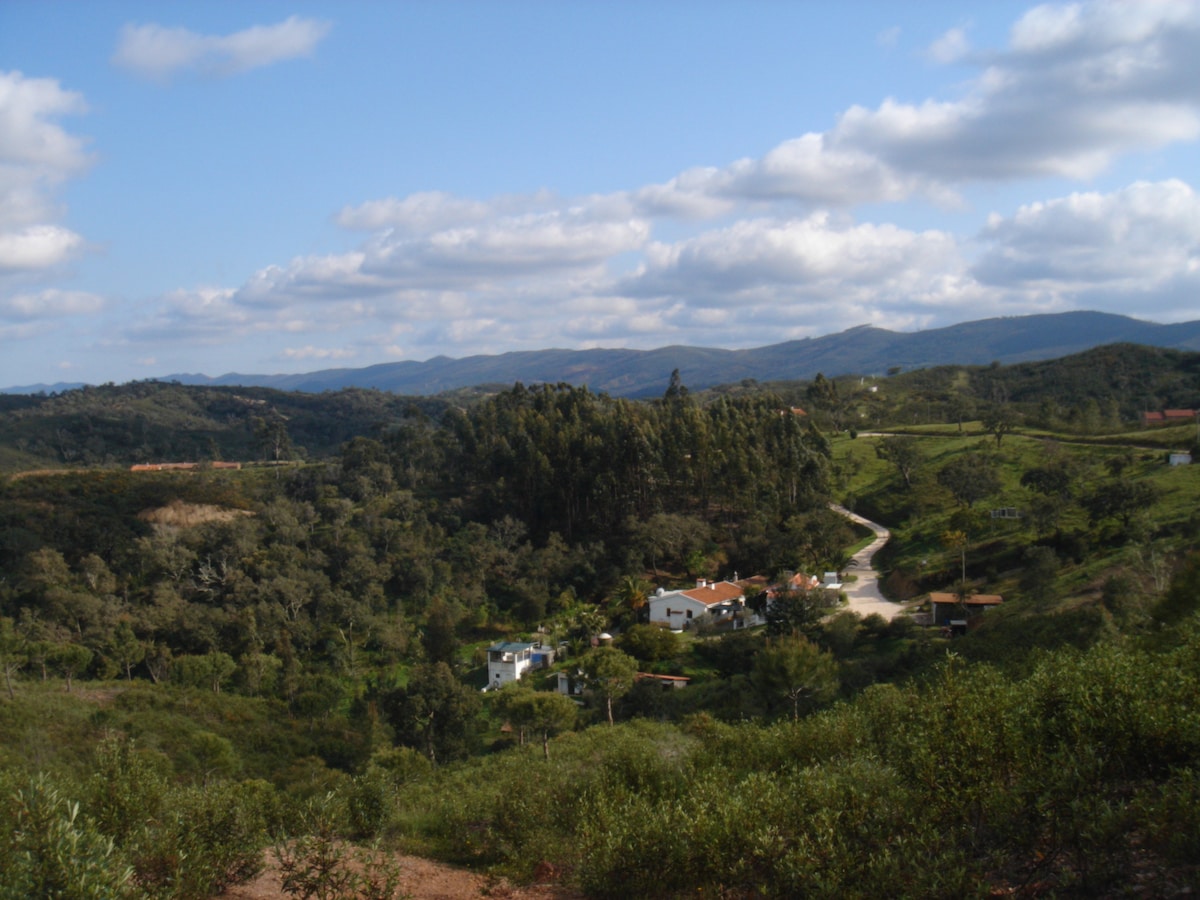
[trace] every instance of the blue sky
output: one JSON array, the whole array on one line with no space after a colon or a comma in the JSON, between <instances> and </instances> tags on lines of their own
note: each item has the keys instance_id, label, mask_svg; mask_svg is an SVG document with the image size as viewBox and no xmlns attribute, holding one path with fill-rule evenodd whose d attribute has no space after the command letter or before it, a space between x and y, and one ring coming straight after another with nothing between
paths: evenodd
<instances>
[{"instance_id":1,"label":"blue sky","mask_svg":"<svg viewBox=\"0 0 1200 900\"><path fill-rule=\"evenodd\" d=\"M1032 4L1009 2L410 2L71 2L0 1L0 385L121 381L188 372L274 373L553 347L758 346L870 324L905 332L994 316L1093 308L1161 322L1200 319L1200 0Z\"/></svg>"}]
</instances>

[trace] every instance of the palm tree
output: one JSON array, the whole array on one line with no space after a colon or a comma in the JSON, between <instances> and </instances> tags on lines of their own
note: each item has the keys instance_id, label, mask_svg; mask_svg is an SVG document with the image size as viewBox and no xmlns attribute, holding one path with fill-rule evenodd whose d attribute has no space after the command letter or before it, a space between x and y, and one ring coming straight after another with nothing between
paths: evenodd
<instances>
[{"instance_id":1,"label":"palm tree","mask_svg":"<svg viewBox=\"0 0 1200 900\"><path fill-rule=\"evenodd\" d=\"M642 612L647 606L653 585L640 577L628 575L622 578L614 594L614 598L619 606L630 609L638 620L642 620Z\"/></svg>"}]
</instances>

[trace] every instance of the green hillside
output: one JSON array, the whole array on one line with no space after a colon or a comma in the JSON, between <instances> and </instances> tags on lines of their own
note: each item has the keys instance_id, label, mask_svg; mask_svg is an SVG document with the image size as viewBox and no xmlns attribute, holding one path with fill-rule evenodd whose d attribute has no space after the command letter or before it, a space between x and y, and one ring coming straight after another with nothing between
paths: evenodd
<instances>
[{"instance_id":1,"label":"green hillside","mask_svg":"<svg viewBox=\"0 0 1200 900\"><path fill-rule=\"evenodd\" d=\"M147 383L4 401L0 437L9 468L0 492L0 895L207 897L252 875L269 846L328 885L341 874L386 897L387 866L354 850L375 841L522 880L550 879L591 896L985 896L1033 890L1059 896L1169 895L1197 887L1200 640L1200 467L1168 464L1168 452L1193 445L1196 425L1140 428L1141 409L1189 406L1199 386L1195 354L1115 346L1080 359L763 386L751 381L693 394L677 379L659 401L628 401L561 384L486 390L421 402L366 390L315 396ZM761 592L799 572L843 571L863 536L828 507L835 500L891 528L893 539L876 561L886 592L915 615L859 618L824 591ZM697 619L680 634L645 623L653 590L749 576L745 616ZM537 641L556 653L552 667L503 690L482 692L492 643ZM921 623L930 591L1004 596L963 634ZM128 466L144 461L284 463L142 472ZM554 691L560 674L582 687L568 698Z\"/></svg>"}]
</instances>

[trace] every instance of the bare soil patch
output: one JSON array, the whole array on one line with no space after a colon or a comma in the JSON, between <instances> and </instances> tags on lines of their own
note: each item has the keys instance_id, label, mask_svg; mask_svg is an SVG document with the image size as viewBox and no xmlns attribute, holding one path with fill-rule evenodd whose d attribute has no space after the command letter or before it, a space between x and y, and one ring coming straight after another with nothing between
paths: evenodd
<instances>
[{"instance_id":1,"label":"bare soil patch","mask_svg":"<svg viewBox=\"0 0 1200 900\"><path fill-rule=\"evenodd\" d=\"M193 527L213 521L224 522L251 515L250 511L233 509L207 504L195 504L174 500L166 506L143 511L138 514L138 518L150 523L158 529L175 530Z\"/></svg>"},{"instance_id":2,"label":"bare soil patch","mask_svg":"<svg viewBox=\"0 0 1200 900\"><path fill-rule=\"evenodd\" d=\"M582 894L557 884L513 885L506 880L476 873L423 858L398 854L394 857L401 869L401 886L403 894L413 900L471 900L483 897L505 900L582 900ZM231 888L221 895L217 900L290 900L282 891L279 872L272 854L268 852L265 856L266 869L252 882Z\"/></svg>"}]
</instances>

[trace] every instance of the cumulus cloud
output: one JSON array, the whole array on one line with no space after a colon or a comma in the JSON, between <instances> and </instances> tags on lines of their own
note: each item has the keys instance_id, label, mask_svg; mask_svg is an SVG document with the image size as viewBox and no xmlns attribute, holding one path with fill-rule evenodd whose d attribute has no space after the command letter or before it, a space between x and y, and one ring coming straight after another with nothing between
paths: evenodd
<instances>
[{"instance_id":1,"label":"cumulus cloud","mask_svg":"<svg viewBox=\"0 0 1200 900\"><path fill-rule=\"evenodd\" d=\"M722 168L704 168L691 170L663 184L647 186L631 193L632 199L639 211L651 216L705 219L725 215L742 203L798 202L810 206L847 206L864 202L880 202L900 200L921 189L920 179L903 175L873 155L852 149L830 149L826 135L811 133L782 143L759 159L744 158Z\"/></svg>"},{"instance_id":2,"label":"cumulus cloud","mask_svg":"<svg viewBox=\"0 0 1200 900\"><path fill-rule=\"evenodd\" d=\"M687 299L693 305L727 307L774 305L781 306L873 296L878 304L893 302L917 303L932 291L936 278L965 268L953 237L938 231L915 232L888 225L837 223L825 212L803 218L782 221L766 219L748 220L672 244L655 244L647 249L645 265L621 284L625 292L635 296L667 296Z\"/></svg>"},{"instance_id":3,"label":"cumulus cloud","mask_svg":"<svg viewBox=\"0 0 1200 900\"><path fill-rule=\"evenodd\" d=\"M827 130L804 133L755 158L689 169L661 182L602 195L567 198L548 192L477 199L430 191L348 205L333 217L340 227L366 233L352 252L304 256L259 270L237 288L186 293L164 299L140 332L214 342L239 337L276 340L272 358L293 361L495 352L524 346L656 346L676 342L747 346L870 324L905 330L988 316L1077 308L1118 308L1134 296L1145 314L1194 309L1200 229L1195 190L1183 181L1138 183L1108 194L1080 192L1007 210L970 235L855 219L853 207L919 198L946 206L968 185L1054 176L1086 179L1124 154L1200 137L1200 3L1157 3L1100 3L1037 7L1013 25L1007 47L990 51L970 46L964 28L950 30L927 49L932 60L977 68L954 96L906 102L893 98L846 109ZM207 55L188 58L193 69L213 62Z\"/></svg>"},{"instance_id":4,"label":"cumulus cloud","mask_svg":"<svg viewBox=\"0 0 1200 900\"><path fill-rule=\"evenodd\" d=\"M57 216L52 193L63 181L82 172L90 163L84 140L66 131L58 122L61 117L86 112L86 105L81 94L63 89L55 79L29 78L18 71L0 72L0 231L9 243L11 253L23 253L16 245L23 245L27 253L33 244L45 241L46 233L35 230ZM34 226L35 232L21 231ZM51 253L50 262L57 261Z\"/></svg>"},{"instance_id":5,"label":"cumulus cloud","mask_svg":"<svg viewBox=\"0 0 1200 900\"><path fill-rule=\"evenodd\" d=\"M79 291L66 291L55 289L47 289L38 292L21 294L8 297L0 297L0 320L20 321L25 320L54 319L100 312L106 305L103 298L95 294Z\"/></svg>"},{"instance_id":6,"label":"cumulus cloud","mask_svg":"<svg viewBox=\"0 0 1200 900\"><path fill-rule=\"evenodd\" d=\"M391 197L367 202L355 207L346 206L336 217L337 224L346 229L372 231L387 229L410 234L428 233L458 226L471 225L499 217L551 211L564 205L560 198L548 192L529 195L507 195L484 201L460 197L441 191L418 192L403 198Z\"/></svg>"},{"instance_id":7,"label":"cumulus cloud","mask_svg":"<svg viewBox=\"0 0 1200 900\"><path fill-rule=\"evenodd\" d=\"M369 239L361 250L341 255L301 257L284 266L271 266L259 271L236 292L236 302L251 306L284 307L296 302L351 298L366 299L387 295L395 300L460 297L465 290L485 291L502 289L518 297L523 279L535 279L546 284L591 276L612 257L641 247L649 237L649 225L642 220L607 221L566 209L549 213L485 218L485 211L468 205L438 203L447 221L479 220L472 223L415 234L408 228L389 228ZM388 207L394 210L414 209L401 201Z\"/></svg>"},{"instance_id":8,"label":"cumulus cloud","mask_svg":"<svg viewBox=\"0 0 1200 900\"><path fill-rule=\"evenodd\" d=\"M1197 50L1200 45L1200 4L1165 3L1103 3L1037 7L1013 26L1010 49L994 54L965 97L954 101L905 104L889 99L874 110L857 107L847 110L829 136L830 146L870 153L901 172L955 182L1051 175L1079 178L1096 174L1122 153L1200 136L1200 73Z\"/></svg>"},{"instance_id":9,"label":"cumulus cloud","mask_svg":"<svg viewBox=\"0 0 1200 900\"><path fill-rule=\"evenodd\" d=\"M82 245L82 237L67 229L51 225L29 226L21 231L5 233L0 232L0 271L38 269L45 268L58 264L70 257Z\"/></svg>"},{"instance_id":10,"label":"cumulus cloud","mask_svg":"<svg viewBox=\"0 0 1200 900\"><path fill-rule=\"evenodd\" d=\"M296 58L310 56L331 27L327 22L292 16L278 24L254 26L228 35L205 35L180 27L171 28L155 24L128 24L122 29L112 62L142 77L163 80L178 72L190 70L217 75L230 75Z\"/></svg>"},{"instance_id":11,"label":"cumulus cloud","mask_svg":"<svg viewBox=\"0 0 1200 900\"><path fill-rule=\"evenodd\" d=\"M888 97L873 108L855 105L844 111L832 128L785 141L761 158L740 160L726 166L692 169L669 182L630 192L645 214L702 218L727 214L738 202L790 202L812 206L888 202L919 195L947 204L965 183L1049 176L1088 178L1104 170L1118 156L1200 136L1200 4L1166 0L1160 3L1103 2L1083 5L1037 7L1014 25L1007 50L972 53L963 28L950 29L929 48L930 56L940 62L972 62L981 67L960 98L907 103Z\"/></svg>"},{"instance_id":12,"label":"cumulus cloud","mask_svg":"<svg viewBox=\"0 0 1200 900\"><path fill-rule=\"evenodd\" d=\"M364 268L368 272L382 273L419 283L429 276L452 280L518 276L600 264L614 255L640 247L649 236L649 224L636 219L619 222L594 221L562 212L497 220L435 232L417 239L394 239L390 234L370 246Z\"/></svg>"},{"instance_id":13,"label":"cumulus cloud","mask_svg":"<svg viewBox=\"0 0 1200 900\"><path fill-rule=\"evenodd\" d=\"M157 299L152 308L143 312L136 325L129 329L128 338L134 341L169 341L183 339L203 344L217 343L244 337L258 327L265 327L267 323L259 323L243 309L231 302L235 292L232 288L203 287L189 290L183 289L172 291Z\"/></svg>"},{"instance_id":14,"label":"cumulus cloud","mask_svg":"<svg viewBox=\"0 0 1200 900\"><path fill-rule=\"evenodd\" d=\"M1200 287L1200 199L1192 187L1178 179L1155 183L1138 182L1111 194L1088 192L1023 206L1011 217L992 216L981 237L990 247L972 269L980 282L1012 289L1037 289L1086 298L1100 292L1107 295L1155 295L1181 282L1190 282L1193 290Z\"/></svg>"}]
</instances>

